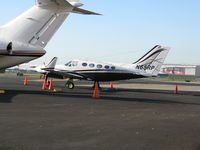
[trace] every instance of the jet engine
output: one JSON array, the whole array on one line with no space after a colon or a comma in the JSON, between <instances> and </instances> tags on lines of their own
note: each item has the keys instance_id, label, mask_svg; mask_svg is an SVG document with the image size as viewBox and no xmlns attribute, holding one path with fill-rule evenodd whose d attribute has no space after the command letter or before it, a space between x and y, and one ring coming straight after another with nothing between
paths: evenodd
<instances>
[{"instance_id":1,"label":"jet engine","mask_svg":"<svg viewBox=\"0 0 200 150\"><path fill-rule=\"evenodd\" d=\"M6 42L4 42L0 41L0 54L7 54L11 52L12 50L12 43Z\"/></svg>"}]
</instances>

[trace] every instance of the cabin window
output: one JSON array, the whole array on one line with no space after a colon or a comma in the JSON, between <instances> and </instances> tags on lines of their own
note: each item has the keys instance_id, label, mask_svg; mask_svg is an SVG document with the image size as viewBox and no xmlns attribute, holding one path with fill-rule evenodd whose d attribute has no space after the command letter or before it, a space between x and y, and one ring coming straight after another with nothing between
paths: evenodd
<instances>
[{"instance_id":1,"label":"cabin window","mask_svg":"<svg viewBox=\"0 0 200 150\"><path fill-rule=\"evenodd\" d=\"M112 66L111 69L114 70L117 68L114 66Z\"/></svg>"},{"instance_id":2,"label":"cabin window","mask_svg":"<svg viewBox=\"0 0 200 150\"><path fill-rule=\"evenodd\" d=\"M107 65L103 68L107 69L111 68Z\"/></svg>"},{"instance_id":3,"label":"cabin window","mask_svg":"<svg viewBox=\"0 0 200 150\"><path fill-rule=\"evenodd\" d=\"M87 63L82 63L82 66L85 67L87 66Z\"/></svg>"},{"instance_id":4,"label":"cabin window","mask_svg":"<svg viewBox=\"0 0 200 150\"><path fill-rule=\"evenodd\" d=\"M72 61L71 65L74 67L76 67L78 65L78 61Z\"/></svg>"},{"instance_id":5,"label":"cabin window","mask_svg":"<svg viewBox=\"0 0 200 150\"><path fill-rule=\"evenodd\" d=\"M99 65L98 63L97 68L99 68L99 69L103 67L100 63Z\"/></svg>"},{"instance_id":6,"label":"cabin window","mask_svg":"<svg viewBox=\"0 0 200 150\"><path fill-rule=\"evenodd\" d=\"M89 67L94 68L95 66L95 64L89 64Z\"/></svg>"}]
</instances>

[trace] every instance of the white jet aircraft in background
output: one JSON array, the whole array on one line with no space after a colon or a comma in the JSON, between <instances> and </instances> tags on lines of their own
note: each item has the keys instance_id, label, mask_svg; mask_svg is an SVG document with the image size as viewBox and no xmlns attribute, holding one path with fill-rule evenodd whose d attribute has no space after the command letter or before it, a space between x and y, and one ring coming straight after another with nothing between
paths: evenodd
<instances>
[{"instance_id":1,"label":"white jet aircraft in background","mask_svg":"<svg viewBox=\"0 0 200 150\"><path fill-rule=\"evenodd\" d=\"M48 77L64 79L69 79L66 85L68 88L73 89L74 87L73 79L87 80L97 82L115 81L120 80L136 79L139 78L153 77L157 76L166 57L170 49L170 48L157 45L145 55L136 62L132 64L124 64L106 63L94 62L78 60L73 60L64 65L56 65L57 59L56 57L52 59L50 63L44 68L37 68L41 74L42 73L46 74L46 79L48 79Z\"/></svg>"},{"instance_id":2,"label":"white jet aircraft in background","mask_svg":"<svg viewBox=\"0 0 200 150\"><path fill-rule=\"evenodd\" d=\"M36 0L36 5L9 23L4 26L0 27L0 71L3 72L7 68L31 61L44 55L46 52L44 48L57 30L72 11L72 13L86 14L99 15L99 14L92 12L79 8L83 4L78 1L80 0Z\"/></svg>"}]
</instances>

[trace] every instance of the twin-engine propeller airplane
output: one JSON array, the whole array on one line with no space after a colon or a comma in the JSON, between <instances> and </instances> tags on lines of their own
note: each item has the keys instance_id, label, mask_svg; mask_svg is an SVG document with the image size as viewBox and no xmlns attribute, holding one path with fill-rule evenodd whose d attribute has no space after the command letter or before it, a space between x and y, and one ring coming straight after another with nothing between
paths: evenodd
<instances>
[{"instance_id":1,"label":"twin-engine propeller airplane","mask_svg":"<svg viewBox=\"0 0 200 150\"><path fill-rule=\"evenodd\" d=\"M88 14L95 15L99 15L99 14L79 8L83 4L78 1L80 0L36 0L36 5L9 23L4 26L0 27L0 71L3 72L7 68L31 61L44 55L46 52L44 48L55 33L70 13Z\"/></svg>"},{"instance_id":2,"label":"twin-engine propeller airplane","mask_svg":"<svg viewBox=\"0 0 200 150\"><path fill-rule=\"evenodd\" d=\"M88 80L96 82L100 82L113 81L122 80L135 79L140 78L153 77L157 76L164 61L170 49L170 48L157 45L145 55L136 62L132 64L122 64L108 63L104 63L85 61L77 60L73 60L64 65L56 65L57 59L56 57L52 59L52 61L44 68L37 68L37 71L42 72L40 73L46 74L46 80L48 77L64 79L69 79L66 85L68 88L73 89L74 87L73 79Z\"/></svg>"}]
</instances>

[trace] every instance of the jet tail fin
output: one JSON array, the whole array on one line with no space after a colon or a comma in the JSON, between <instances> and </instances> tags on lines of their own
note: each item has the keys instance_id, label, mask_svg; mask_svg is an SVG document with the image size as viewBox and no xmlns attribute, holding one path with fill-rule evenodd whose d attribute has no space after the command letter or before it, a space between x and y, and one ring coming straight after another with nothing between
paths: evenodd
<instances>
[{"instance_id":1,"label":"jet tail fin","mask_svg":"<svg viewBox=\"0 0 200 150\"><path fill-rule=\"evenodd\" d=\"M56 65L58 58L56 57L55 56L45 68L46 69L54 69Z\"/></svg>"},{"instance_id":2,"label":"jet tail fin","mask_svg":"<svg viewBox=\"0 0 200 150\"><path fill-rule=\"evenodd\" d=\"M153 76L157 76L160 70L162 65L163 65L165 58L166 58L168 53L170 49L169 47L163 47L159 45L157 45L146 54L136 62L133 64L136 65L136 69L141 71L145 74L147 74Z\"/></svg>"},{"instance_id":3,"label":"jet tail fin","mask_svg":"<svg viewBox=\"0 0 200 150\"><path fill-rule=\"evenodd\" d=\"M93 12L85 10L80 8L83 4L78 1L80 0L35 0L36 3L35 6L30 9L4 26L4 31L3 29L0 33L0 39L1 37L6 40L7 40L9 34L9 43L10 42L12 42L14 46L15 44L16 46L15 42L23 43L32 45L32 46L44 48L48 43L53 36L63 23L70 13L75 13L93 15L97 15L98 13ZM11 38L12 41L10 41Z\"/></svg>"}]
</instances>

